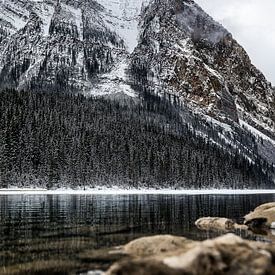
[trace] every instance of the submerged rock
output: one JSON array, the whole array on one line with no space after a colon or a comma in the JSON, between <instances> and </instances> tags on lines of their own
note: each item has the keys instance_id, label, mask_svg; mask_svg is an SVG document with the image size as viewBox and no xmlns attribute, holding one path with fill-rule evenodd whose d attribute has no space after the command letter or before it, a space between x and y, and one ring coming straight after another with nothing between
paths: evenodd
<instances>
[{"instance_id":1,"label":"submerged rock","mask_svg":"<svg viewBox=\"0 0 275 275\"><path fill-rule=\"evenodd\" d=\"M235 223L231 219L215 217L205 217L198 219L195 223L195 224L199 229L204 230L227 230L229 231L234 229L234 227Z\"/></svg>"},{"instance_id":2,"label":"submerged rock","mask_svg":"<svg viewBox=\"0 0 275 275\"><path fill-rule=\"evenodd\" d=\"M198 229L202 230L213 231L223 231L228 232L226 231L243 230L247 230L248 228L246 225L242 224L238 224L236 223L232 220L227 218L215 217L204 217L199 219L195 222L195 224Z\"/></svg>"},{"instance_id":3,"label":"submerged rock","mask_svg":"<svg viewBox=\"0 0 275 275\"><path fill-rule=\"evenodd\" d=\"M187 239L183 237L179 237L170 235L159 235L155 236L149 237L144 237L133 241L124 246L123 251L127 254L134 256L147 256L158 255L164 253L168 253L172 251L188 249L193 246L196 242Z\"/></svg>"},{"instance_id":4,"label":"submerged rock","mask_svg":"<svg viewBox=\"0 0 275 275\"><path fill-rule=\"evenodd\" d=\"M275 249L271 244L267 244L245 240L233 234L228 234L218 238L201 242L196 242L190 241L184 238L171 236L158 236L138 239L125 246L125 251L128 250L132 257L128 259L115 264L107 271L106 275L114 275L123 274L127 275L136 274L143 275L160 274L181 274L204 275L223 274L246 275L275 274L275 265L273 261L275 254ZM166 247L164 252L161 247Z\"/></svg>"},{"instance_id":5,"label":"submerged rock","mask_svg":"<svg viewBox=\"0 0 275 275\"><path fill-rule=\"evenodd\" d=\"M272 203L267 203L259 206L252 212L245 216L245 225L252 229L262 228L263 227L272 228L275 224L275 202L270 202Z\"/></svg>"}]
</instances>

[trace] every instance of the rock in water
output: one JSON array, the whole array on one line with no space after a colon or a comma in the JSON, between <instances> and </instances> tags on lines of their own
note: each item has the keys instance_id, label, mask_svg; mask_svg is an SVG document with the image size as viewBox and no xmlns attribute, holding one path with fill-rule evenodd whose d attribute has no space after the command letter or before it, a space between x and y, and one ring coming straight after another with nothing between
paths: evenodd
<instances>
[{"instance_id":1,"label":"rock in water","mask_svg":"<svg viewBox=\"0 0 275 275\"><path fill-rule=\"evenodd\" d=\"M234 230L235 226L235 224L233 220L227 218L211 217L205 217L198 219L195 223L195 224L199 229L204 230L216 230L227 231Z\"/></svg>"},{"instance_id":2,"label":"rock in water","mask_svg":"<svg viewBox=\"0 0 275 275\"><path fill-rule=\"evenodd\" d=\"M262 227L273 228L275 221L275 202L270 202L272 203L267 203L259 206L252 212L245 216L245 224L249 226L252 229L258 228Z\"/></svg>"},{"instance_id":3,"label":"rock in water","mask_svg":"<svg viewBox=\"0 0 275 275\"><path fill-rule=\"evenodd\" d=\"M183 237L179 237L170 235L159 235L151 237L146 237L135 240L126 245L125 244L124 251L126 253L135 256L147 256L158 255L162 253L167 253L181 249L181 250L186 249L184 248L189 249L195 242L187 239Z\"/></svg>"},{"instance_id":4,"label":"rock in water","mask_svg":"<svg viewBox=\"0 0 275 275\"><path fill-rule=\"evenodd\" d=\"M242 224L235 223L233 220L227 218L215 217L205 217L198 219L195 223L198 229L202 230L211 231L225 231L242 230L247 230L248 228L246 225Z\"/></svg>"}]
</instances>

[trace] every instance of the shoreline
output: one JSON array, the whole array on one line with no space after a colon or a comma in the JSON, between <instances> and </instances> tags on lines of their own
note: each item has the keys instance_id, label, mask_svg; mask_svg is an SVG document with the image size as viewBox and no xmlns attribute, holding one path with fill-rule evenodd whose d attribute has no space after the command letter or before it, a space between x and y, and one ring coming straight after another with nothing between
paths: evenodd
<instances>
[{"instance_id":1,"label":"shoreline","mask_svg":"<svg viewBox=\"0 0 275 275\"><path fill-rule=\"evenodd\" d=\"M106 189L88 189L84 190L78 189L79 190L65 189L50 190L42 189L0 189L0 195L239 195L274 194L275 196L275 189L213 189L197 190L193 189L179 190L159 189L161 190L153 189Z\"/></svg>"}]
</instances>

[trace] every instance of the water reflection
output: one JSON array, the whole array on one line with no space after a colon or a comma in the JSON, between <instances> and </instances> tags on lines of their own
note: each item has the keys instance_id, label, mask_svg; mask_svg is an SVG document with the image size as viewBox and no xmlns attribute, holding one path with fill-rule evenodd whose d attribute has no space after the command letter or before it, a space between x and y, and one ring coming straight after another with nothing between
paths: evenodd
<instances>
[{"instance_id":1,"label":"water reflection","mask_svg":"<svg viewBox=\"0 0 275 275\"><path fill-rule=\"evenodd\" d=\"M122 244L140 236L163 233L182 235L194 239L206 239L214 234L199 231L194 227L194 223L197 218L204 216L217 216L228 217L240 221L241 217L262 203L274 201L275 195L198 195L194 196L174 195L118 195L114 196L90 195L32 195L12 195L10 196L0 196L0 273L4 274L4 268L10 272L5 274L24 274L24 269L36 266L37 270L50 271L53 275L53 270L58 274L66 274L67 270L79 270L103 265L93 260L88 261L85 255L90 254L96 249L101 249Z\"/></svg>"}]
</instances>

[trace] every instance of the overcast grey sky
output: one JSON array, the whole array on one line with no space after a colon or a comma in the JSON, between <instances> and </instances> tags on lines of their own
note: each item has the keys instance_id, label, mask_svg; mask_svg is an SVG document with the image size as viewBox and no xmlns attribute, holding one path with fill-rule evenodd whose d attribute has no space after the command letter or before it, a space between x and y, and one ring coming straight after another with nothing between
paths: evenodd
<instances>
[{"instance_id":1,"label":"overcast grey sky","mask_svg":"<svg viewBox=\"0 0 275 275\"><path fill-rule=\"evenodd\" d=\"M270 82L275 86L275 0L199 0L195 0L202 8L215 19L221 23L232 33L234 37L246 50L250 56L253 62L265 75Z\"/></svg>"}]
</instances>

